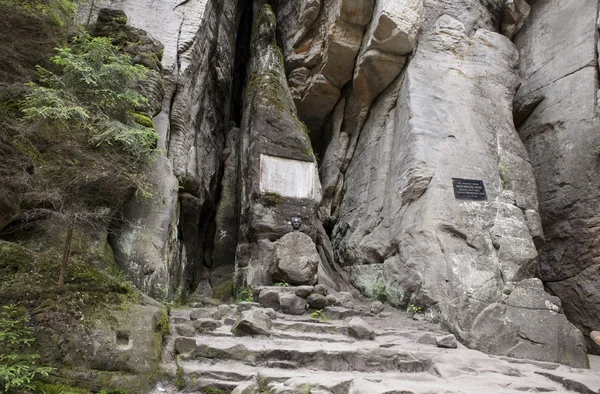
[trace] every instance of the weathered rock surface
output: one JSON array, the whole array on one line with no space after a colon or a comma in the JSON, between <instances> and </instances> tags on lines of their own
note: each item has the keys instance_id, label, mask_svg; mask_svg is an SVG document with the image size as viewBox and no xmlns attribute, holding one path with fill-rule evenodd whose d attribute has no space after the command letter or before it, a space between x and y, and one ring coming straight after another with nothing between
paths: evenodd
<instances>
[{"instance_id":1,"label":"weathered rock surface","mask_svg":"<svg viewBox=\"0 0 600 394\"><path fill-rule=\"evenodd\" d=\"M276 18L270 6L255 3L254 20L251 44L251 56L248 68L249 78L244 95L244 112L240 134L240 165L242 182L238 186L240 190L241 229L236 258L236 285L270 285L273 280L269 271L271 261L275 260L276 270L272 273L282 274L281 279L298 284L311 284L320 258L312 243L317 238L314 224L316 207L321 195L316 163L309 137L298 118L288 85L280 50L275 43L276 29ZM302 220L301 231L307 234L288 234L292 229L290 222L294 216ZM304 254L293 257L296 252Z\"/></svg>"},{"instance_id":2,"label":"weathered rock surface","mask_svg":"<svg viewBox=\"0 0 600 394\"><path fill-rule=\"evenodd\" d=\"M294 285L308 285L313 283L317 270L320 261L320 257L312 240L308 235L300 232L292 232L285 235L275 242L273 258L269 272L273 281L282 281Z\"/></svg>"},{"instance_id":3,"label":"weathered rock surface","mask_svg":"<svg viewBox=\"0 0 600 394\"><path fill-rule=\"evenodd\" d=\"M265 313L256 309L251 310L243 313L241 319L232 327L231 331L237 335L270 335L272 324L270 317Z\"/></svg>"},{"instance_id":4,"label":"weathered rock surface","mask_svg":"<svg viewBox=\"0 0 600 394\"><path fill-rule=\"evenodd\" d=\"M280 297L280 303L282 312L287 314L294 315L301 315L305 313L306 309L306 300L293 294L288 294Z\"/></svg>"},{"instance_id":5,"label":"weathered rock surface","mask_svg":"<svg viewBox=\"0 0 600 394\"><path fill-rule=\"evenodd\" d=\"M190 346L174 360L173 376L178 375L179 390L161 382L152 393L207 392L216 390L256 393L259 386L261 391L272 393L299 393L303 392L337 394L393 393L401 390L419 394L432 393L511 393L534 392L593 393L600 389L600 376L598 372L576 369L551 363L533 362L506 357L491 357L477 351L469 350L457 343L452 335L445 337L443 331L431 323L413 321L403 312L394 310L388 318L364 316L362 324L371 326L372 340L358 340L353 338L347 322L339 320L319 321L307 321L304 317L286 316L284 320L274 320L270 336L253 337L232 336L228 327L222 327L209 334L198 334L191 338L174 338ZM442 343L456 348L436 347L436 336ZM180 319L185 316L186 311L179 310L174 313ZM429 341L421 340L428 335Z\"/></svg>"},{"instance_id":6,"label":"weathered rock surface","mask_svg":"<svg viewBox=\"0 0 600 394\"><path fill-rule=\"evenodd\" d=\"M593 150L600 144L597 116L597 28L598 2L569 0L554 4L546 2L531 2L531 14L515 40L521 56L520 69L523 81L515 97L516 106L529 102L534 104L519 128L519 133L527 148L534 170L539 190L540 202L546 242L540 253L540 274L548 288L563 301L564 311L571 321L587 335L600 327L600 266L598 259L600 252L597 239L600 216L597 204L600 193L597 153ZM588 340L588 345L598 353L600 349Z\"/></svg>"},{"instance_id":7,"label":"weathered rock surface","mask_svg":"<svg viewBox=\"0 0 600 394\"><path fill-rule=\"evenodd\" d=\"M374 334L373 330L364 320L359 317L353 317L348 324L348 331L349 335L357 339L362 340L369 340L374 338Z\"/></svg>"},{"instance_id":8,"label":"weathered rock surface","mask_svg":"<svg viewBox=\"0 0 600 394\"><path fill-rule=\"evenodd\" d=\"M506 297L517 284L534 276L538 261L534 237L540 237L537 192L528 156L511 121L513 95L518 85L518 54L513 44L501 34L482 29L471 32L472 27L462 22L460 13L455 17L444 15L433 21L426 18L428 28L421 34L418 50L402 75L375 103L370 112L345 178L345 189L338 221L333 231L333 245L340 263L344 265L355 285L371 297L383 292L391 303L402 307L410 303L425 307L452 330L460 339L471 346L484 348L482 333L492 330L486 322L497 320L494 331L505 342L485 343L486 351L497 354L522 354L518 349L528 346L529 319L526 308L507 306ZM576 366L587 365L581 335L557 310L539 309L540 318L565 335L568 352L556 341L540 342L534 356L538 359L564 362ZM486 187L488 200L481 202L456 200L453 194L453 178L481 179ZM489 5L489 21L499 18L499 8ZM547 298L539 283L540 292L531 295L543 303ZM426 13L429 18L434 10L428 8Z\"/></svg>"}]
</instances>

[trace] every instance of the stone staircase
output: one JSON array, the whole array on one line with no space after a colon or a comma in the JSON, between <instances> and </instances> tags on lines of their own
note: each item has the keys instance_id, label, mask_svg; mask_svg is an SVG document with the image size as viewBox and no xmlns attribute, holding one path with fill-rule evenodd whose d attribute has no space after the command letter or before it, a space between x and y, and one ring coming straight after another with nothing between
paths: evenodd
<instances>
[{"instance_id":1,"label":"stone staircase","mask_svg":"<svg viewBox=\"0 0 600 394\"><path fill-rule=\"evenodd\" d=\"M194 304L192 308L171 310L172 336L164 355L164 369L171 382L160 382L152 393L195 393L218 394L229 393L326 394L473 393L512 393L535 392L576 393L600 393L600 374L589 370L575 369L556 364L489 356L477 351L466 349L434 324L413 319L403 312L387 307L382 311L373 312L369 304L357 302L353 308L325 307L317 314L290 315L250 302L218 306L209 302ZM268 321L268 334L249 335L252 329L236 327L237 321L258 316ZM357 315L373 329L374 339L359 339L353 324L359 321ZM285 288L282 293L288 294L295 289Z\"/></svg>"}]
</instances>

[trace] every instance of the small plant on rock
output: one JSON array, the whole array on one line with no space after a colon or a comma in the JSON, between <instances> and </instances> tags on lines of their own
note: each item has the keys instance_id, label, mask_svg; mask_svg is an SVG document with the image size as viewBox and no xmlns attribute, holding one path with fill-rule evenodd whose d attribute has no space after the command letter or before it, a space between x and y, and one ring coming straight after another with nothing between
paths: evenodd
<instances>
[{"instance_id":1,"label":"small plant on rock","mask_svg":"<svg viewBox=\"0 0 600 394\"><path fill-rule=\"evenodd\" d=\"M422 312L422 308L414 304L409 304L407 308L407 312L408 314L413 315L418 314Z\"/></svg>"},{"instance_id":2,"label":"small plant on rock","mask_svg":"<svg viewBox=\"0 0 600 394\"><path fill-rule=\"evenodd\" d=\"M275 283L275 286L282 287L289 287L289 284L287 282L283 281L281 282L279 282Z\"/></svg>"},{"instance_id":3,"label":"small plant on rock","mask_svg":"<svg viewBox=\"0 0 600 394\"><path fill-rule=\"evenodd\" d=\"M312 318L320 320L326 320L326 316L323 311L322 308L311 313L310 316Z\"/></svg>"},{"instance_id":4,"label":"small plant on rock","mask_svg":"<svg viewBox=\"0 0 600 394\"><path fill-rule=\"evenodd\" d=\"M386 286L384 282L380 279L376 282L376 283L373 288L373 299L378 301L385 302L387 301L386 288Z\"/></svg>"},{"instance_id":5,"label":"small plant on rock","mask_svg":"<svg viewBox=\"0 0 600 394\"><path fill-rule=\"evenodd\" d=\"M254 288L250 286L243 286L238 289L236 298L236 302L253 302L254 300Z\"/></svg>"},{"instance_id":6,"label":"small plant on rock","mask_svg":"<svg viewBox=\"0 0 600 394\"><path fill-rule=\"evenodd\" d=\"M5 393L12 392L16 390L35 390L32 384L34 379L40 376L47 377L54 368L40 366L36 365L36 360L39 356L35 354L27 354L23 352L24 348L30 346L35 340L33 333L33 329L27 325L30 319L23 307L19 308L14 305L10 304L2 307L0 311L0 392Z\"/></svg>"}]
</instances>

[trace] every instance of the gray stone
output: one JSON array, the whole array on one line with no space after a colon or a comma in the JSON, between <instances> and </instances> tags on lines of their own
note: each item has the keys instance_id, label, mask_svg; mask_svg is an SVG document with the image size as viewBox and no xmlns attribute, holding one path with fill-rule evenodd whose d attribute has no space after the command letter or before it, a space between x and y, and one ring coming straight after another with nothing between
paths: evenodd
<instances>
[{"instance_id":1,"label":"gray stone","mask_svg":"<svg viewBox=\"0 0 600 394\"><path fill-rule=\"evenodd\" d=\"M592 331L590 334L590 338L598 345L600 346L600 331Z\"/></svg>"},{"instance_id":2,"label":"gray stone","mask_svg":"<svg viewBox=\"0 0 600 394\"><path fill-rule=\"evenodd\" d=\"M520 31L529 15L531 11L531 8L525 0L506 0L504 6L502 23L500 29L501 33L511 39Z\"/></svg>"},{"instance_id":3,"label":"gray stone","mask_svg":"<svg viewBox=\"0 0 600 394\"><path fill-rule=\"evenodd\" d=\"M218 328L222 326L222 322L211 319L201 318L196 320L192 322L192 324L196 331L201 332L213 331Z\"/></svg>"},{"instance_id":4,"label":"gray stone","mask_svg":"<svg viewBox=\"0 0 600 394\"><path fill-rule=\"evenodd\" d=\"M175 324L173 328L174 328L177 335L188 337L192 337L195 333L196 331L193 325L189 324L179 323L180 324Z\"/></svg>"},{"instance_id":5,"label":"gray stone","mask_svg":"<svg viewBox=\"0 0 600 394\"><path fill-rule=\"evenodd\" d=\"M348 309L354 309L354 298L351 293L347 292L341 292L336 294L336 299L335 306L339 306Z\"/></svg>"},{"instance_id":6,"label":"gray stone","mask_svg":"<svg viewBox=\"0 0 600 394\"><path fill-rule=\"evenodd\" d=\"M327 287L321 284L317 284L314 289L314 292L323 296L327 296L328 294L328 292Z\"/></svg>"},{"instance_id":7,"label":"gray stone","mask_svg":"<svg viewBox=\"0 0 600 394\"><path fill-rule=\"evenodd\" d=\"M262 289L259 294L258 299L259 304L265 308L272 308L276 310L280 310L280 293L274 290L268 289Z\"/></svg>"},{"instance_id":8,"label":"gray stone","mask_svg":"<svg viewBox=\"0 0 600 394\"><path fill-rule=\"evenodd\" d=\"M325 297L327 305L328 306L333 306L337 302L337 298L334 294L330 294Z\"/></svg>"},{"instance_id":9,"label":"gray stone","mask_svg":"<svg viewBox=\"0 0 600 394\"><path fill-rule=\"evenodd\" d=\"M272 308L266 308L261 310L268 315L272 320L275 320L277 317L277 312Z\"/></svg>"},{"instance_id":10,"label":"gray stone","mask_svg":"<svg viewBox=\"0 0 600 394\"><path fill-rule=\"evenodd\" d=\"M228 305L222 304L217 307L218 309L218 311L222 317L230 316L233 315L234 311L235 310Z\"/></svg>"},{"instance_id":11,"label":"gray stone","mask_svg":"<svg viewBox=\"0 0 600 394\"><path fill-rule=\"evenodd\" d=\"M272 324L271 320L267 314L259 310L251 310L249 311L243 312L242 316L232 328L231 331L236 335L270 335Z\"/></svg>"},{"instance_id":12,"label":"gray stone","mask_svg":"<svg viewBox=\"0 0 600 394\"><path fill-rule=\"evenodd\" d=\"M174 347L176 351L178 354L182 354L189 353L195 350L197 345L195 339L186 337L179 337L175 339Z\"/></svg>"},{"instance_id":13,"label":"gray stone","mask_svg":"<svg viewBox=\"0 0 600 394\"><path fill-rule=\"evenodd\" d=\"M191 310L190 315L190 320L205 319L209 319L220 320L222 317L221 313L218 308L214 307L212 308L195 308Z\"/></svg>"},{"instance_id":14,"label":"gray stone","mask_svg":"<svg viewBox=\"0 0 600 394\"><path fill-rule=\"evenodd\" d=\"M284 281L291 284L298 285L304 285L312 283L316 274L320 258L313 241L308 235L300 232L291 232L284 236L275 243L274 256L270 271L272 277L274 281Z\"/></svg>"},{"instance_id":15,"label":"gray stone","mask_svg":"<svg viewBox=\"0 0 600 394\"><path fill-rule=\"evenodd\" d=\"M305 313L306 309L306 300L293 294L288 294L280 297L280 303L282 312L286 314L295 315L301 315Z\"/></svg>"},{"instance_id":16,"label":"gray stone","mask_svg":"<svg viewBox=\"0 0 600 394\"><path fill-rule=\"evenodd\" d=\"M323 295L314 293L316 294L311 294L306 300L309 307L313 309L321 309L328 305L325 297Z\"/></svg>"},{"instance_id":17,"label":"gray stone","mask_svg":"<svg viewBox=\"0 0 600 394\"><path fill-rule=\"evenodd\" d=\"M257 383L252 381L253 382L245 382L238 385L231 393L232 394L255 394L259 391L259 387Z\"/></svg>"},{"instance_id":18,"label":"gray stone","mask_svg":"<svg viewBox=\"0 0 600 394\"><path fill-rule=\"evenodd\" d=\"M314 292L314 286L301 286L297 288L295 292L296 295L303 298L307 298L308 296Z\"/></svg>"},{"instance_id":19,"label":"gray stone","mask_svg":"<svg viewBox=\"0 0 600 394\"><path fill-rule=\"evenodd\" d=\"M237 320L231 317L226 317L223 321L225 325L229 326L233 326L236 322Z\"/></svg>"},{"instance_id":20,"label":"gray stone","mask_svg":"<svg viewBox=\"0 0 600 394\"><path fill-rule=\"evenodd\" d=\"M323 309L324 314L330 319L337 320L341 320L357 315L357 312L351 309L347 309L342 307L332 306L328 306Z\"/></svg>"},{"instance_id":21,"label":"gray stone","mask_svg":"<svg viewBox=\"0 0 600 394\"><path fill-rule=\"evenodd\" d=\"M380 301L375 301L371 303L370 312L374 314L378 314L382 312L384 309L384 304Z\"/></svg>"},{"instance_id":22,"label":"gray stone","mask_svg":"<svg viewBox=\"0 0 600 394\"><path fill-rule=\"evenodd\" d=\"M420 344L433 345L437 346L439 344L438 343L435 336L429 333L428 333L419 337L416 342Z\"/></svg>"},{"instance_id":23,"label":"gray stone","mask_svg":"<svg viewBox=\"0 0 600 394\"><path fill-rule=\"evenodd\" d=\"M363 320L359 317L353 317L348 324L348 331L349 335L360 340L370 340L374 338L374 333L372 328Z\"/></svg>"},{"instance_id":24,"label":"gray stone","mask_svg":"<svg viewBox=\"0 0 600 394\"><path fill-rule=\"evenodd\" d=\"M256 302L252 302L244 301L243 302L239 302L236 306L236 310L239 312L247 311L252 309L255 308L259 308L262 306L258 303Z\"/></svg>"},{"instance_id":25,"label":"gray stone","mask_svg":"<svg viewBox=\"0 0 600 394\"><path fill-rule=\"evenodd\" d=\"M443 348L456 349L458 346L457 341L455 336L451 334L447 334L449 335L440 336L436 337L435 340L438 347Z\"/></svg>"}]
</instances>

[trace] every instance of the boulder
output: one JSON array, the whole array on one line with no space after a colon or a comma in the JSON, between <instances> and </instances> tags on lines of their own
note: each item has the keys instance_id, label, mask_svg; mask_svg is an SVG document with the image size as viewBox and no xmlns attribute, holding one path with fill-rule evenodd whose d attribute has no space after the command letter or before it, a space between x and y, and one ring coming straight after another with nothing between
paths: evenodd
<instances>
[{"instance_id":1,"label":"boulder","mask_svg":"<svg viewBox=\"0 0 600 394\"><path fill-rule=\"evenodd\" d=\"M337 297L335 295L331 294L330 294L325 297L325 298L327 305L327 306L331 306L335 305L337 301Z\"/></svg>"},{"instance_id":2,"label":"boulder","mask_svg":"<svg viewBox=\"0 0 600 394\"><path fill-rule=\"evenodd\" d=\"M280 295L277 291L270 289L262 289L259 294L258 298L258 302L262 307L267 308L272 308L276 310L280 310Z\"/></svg>"},{"instance_id":3,"label":"boulder","mask_svg":"<svg viewBox=\"0 0 600 394\"><path fill-rule=\"evenodd\" d=\"M288 294L280 297L280 303L282 312L286 314L295 315L301 315L305 313L306 309L306 300L293 294Z\"/></svg>"},{"instance_id":4,"label":"boulder","mask_svg":"<svg viewBox=\"0 0 600 394\"><path fill-rule=\"evenodd\" d=\"M295 285L307 285L313 282L320 261L320 257L312 240L309 236L303 233L295 231L285 235L275 243L273 260L270 270L273 281L283 281Z\"/></svg>"},{"instance_id":5,"label":"boulder","mask_svg":"<svg viewBox=\"0 0 600 394\"><path fill-rule=\"evenodd\" d=\"M320 294L311 294L306 300L307 303L310 308L315 309L321 309L328 305L327 304L326 297Z\"/></svg>"},{"instance_id":6,"label":"boulder","mask_svg":"<svg viewBox=\"0 0 600 394\"><path fill-rule=\"evenodd\" d=\"M180 354L190 353L196 349L196 340L192 338L184 337L179 337L175 339L174 347L177 353Z\"/></svg>"},{"instance_id":7,"label":"boulder","mask_svg":"<svg viewBox=\"0 0 600 394\"><path fill-rule=\"evenodd\" d=\"M330 319L337 320L342 320L357 315L357 312L352 309L347 309L342 307L332 306L328 306L323 309L324 314Z\"/></svg>"},{"instance_id":8,"label":"boulder","mask_svg":"<svg viewBox=\"0 0 600 394\"><path fill-rule=\"evenodd\" d=\"M257 383L252 381L253 382L245 382L238 385L231 393L232 394L255 394L259 391L259 387Z\"/></svg>"},{"instance_id":9,"label":"boulder","mask_svg":"<svg viewBox=\"0 0 600 394\"><path fill-rule=\"evenodd\" d=\"M369 340L373 339L375 335L373 330L364 320L359 317L353 317L350 321L348 325L348 334L353 337L360 340Z\"/></svg>"},{"instance_id":10,"label":"boulder","mask_svg":"<svg viewBox=\"0 0 600 394\"><path fill-rule=\"evenodd\" d=\"M231 331L236 335L249 335L253 336L258 335L270 335L272 324L270 317L265 313L259 310L252 310L243 312L242 316L232 328Z\"/></svg>"},{"instance_id":11,"label":"boulder","mask_svg":"<svg viewBox=\"0 0 600 394\"><path fill-rule=\"evenodd\" d=\"M600 346L600 331L592 331L590 334L590 338L598 345Z\"/></svg>"},{"instance_id":12,"label":"boulder","mask_svg":"<svg viewBox=\"0 0 600 394\"><path fill-rule=\"evenodd\" d=\"M209 331L213 331L217 328L222 326L222 322L211 319L201 318L192 322L192 324L196 331L200 332L200 333Z\"/></svg>"},{"instance_id":13,"label":"boulder","mask_svg":"<svg viewBox=\"0 0 600 394\"><path fill-rule=\"evenodd\" d=\"M382 312L384 309L384 304L380 301L374 301L373 303L372 301L370 308L370 312L374 314L378 314Z\"/></svg>"},{"instance_id":14,"label":"boulder","mask_svg":"<svg viewBox=\"0 0 600 394\"><path fill-rule=\"evenodd\" d=\"M455 336L451 334L440 336L439 336L435 338L435 342L438 347L443 348L456 349L458 346L457 341Z\"/></svg>"},{"instance_id":15,"label":"boulder","mask_svg":"<svg viewBox=\"0 0 600 394\"><path fill-rule=\"evenodd\" d=\"M334 305L337 306L348 309L354 309L354 299L351 293L347 292L341 292L336 294L336 301Z\"/></svg>"},{"instance_id":16,"label":"boulder","mask_svg":"<svg viewBox=\"0 0 600 394\"><path fill-rule=\"evenodd\" d=\"M315 291L314 286L310 286L304 285L306 286L300 286L296 289L295 294L300 297L305 298L306 298Z\"/></svg>"},{"instance_id":17,"label":"boulder","mask_svg":"<svg viewBox=\"0 0 600 394\"><path fill-rule=\"evenodd\" d=\"M220 320L222 317L221 313L218 308L194 308L190 313L190 320L205 319L209 319Z\"/></svg>"}]
</instances>

